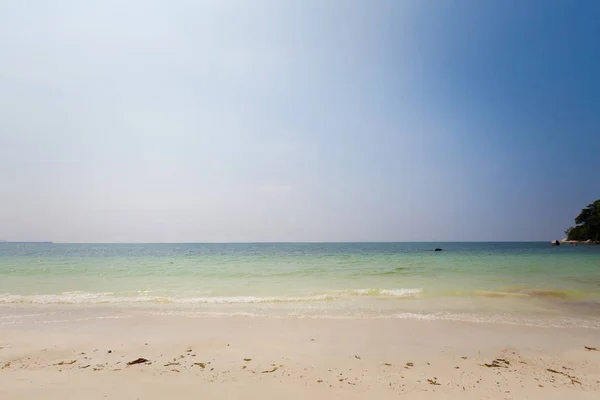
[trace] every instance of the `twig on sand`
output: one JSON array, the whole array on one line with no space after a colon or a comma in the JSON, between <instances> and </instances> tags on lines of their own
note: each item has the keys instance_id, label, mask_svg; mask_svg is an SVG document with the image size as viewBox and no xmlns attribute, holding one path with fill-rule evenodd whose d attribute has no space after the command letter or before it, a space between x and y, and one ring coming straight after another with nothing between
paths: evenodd
<instances>
[{"instance_id":1,"label":"twig on sand","mask_svg":"<svg viewBox=\"0 0 600 400\"><path fill-rule=\"evenodd\" d=\"M128 362L127 365L133 365L137 364L144 363L148 362L148 360L144 358L138 358L138 359Z\"/></svg>"},{"instance_id":2,"label":"twig on sand","mask_svg":"<svg viewBox=\"0 0 600 400\"><path fill-rule=\"evenodd\" d=\"M508 365L510 365L510 362L504 359L496 359L491 362L493 363L484 363L483 366L490 368L508 368Z\"/></svg>"},{"instance_id":3,"label":"twig on sand","mask_svg":"<svg viewBox=\"0 0 600 400\"><path fill-rule=\"evenodd\" d=\"M69 365L73 364L78 360L73 360L71 361L62 361L54 365L62 366L60 365Z\"/></svg>"},{"instance_id":4,"label":"twig on sand","mask_svg":"<svg viewBox=\"0 0 600 400\"><path fill-rule=\"evenodd\" d=\"M575 377L570 375L563 372L548 368L547 371L552 373L557 374L563 375L569 378L570 379L572 384L578 383L577 384L581 385L581 382Z\"/></svg>"}]
</instances>

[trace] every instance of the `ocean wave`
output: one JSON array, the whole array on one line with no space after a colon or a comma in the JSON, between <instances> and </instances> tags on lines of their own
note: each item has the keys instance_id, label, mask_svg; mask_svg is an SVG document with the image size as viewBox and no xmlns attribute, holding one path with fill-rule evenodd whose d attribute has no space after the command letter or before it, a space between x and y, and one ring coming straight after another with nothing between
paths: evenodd
<instances>
[{"instance_id":1,"label":"ocean wave","mask_svg":"<svg viewBox=\"0 0 600 400\"><path fill-rule=\"evenodd\" d=\"M396 275L400 274L405 275L409 274L410 275L423 273L424 271L420 270L410 267L397 267L390 270L365 270L358 272L354 273L353 276L379 276L392 275Z\"/></svg>"},{"instance_id":2,"label":"ocean wave","mask_svg":"<svg viewBox=\"0 0 600 400\"><path fill-rule=\"evenodd\" d=\"M494 324L515 325L546 328L575 328L600 329L600 319L596 318L591 319L579 318L535 318L531 316L523 317L512 316L505 314L477 314L440 312L434 313L416 313L406 312L387 316L378 316L375 318L382 319L419 320L426 321L453 321L475 323L485 323Z\"/></svg>"},{"instance_id":3,"label":"ocean wave","mask_svg":"<svg viewBox=\"0 0 600 400\"><path fill-rule=\"evenodd\" d=\"M420 294L424 291L419 288L410 288L388 289L375 289L368 288L364 289L355 289L344 291L343 293L348 295L355 296L380 296L403 297L410 297L415 296Z\"/></svg>"},{"instance_id":4,"label":"ocean wave","mask_svg":"<svg viewBox=\"0 0 600 400\"><path fill-rule=\"evenodd\" d=\"M525 288L521 289L499 291L481 290L471 292L477 296L486 297L514 297L527 298L525 297L548 299L574 299L580 297L585 296L584 292L572 290L548 289L530 289Z\"/></svg>"},{"instance_id":5,"label":"ocean wave","mask_svg":"<svg viewBox=\"0 0 600 400\"><path fill-rule=\"evenodd\" d=\"M516 292L498 291L482 290L478 290L473 292L476 296L487 297L499 298L506 297L527 297L528 295L524 293Z\"/></svg>"},{"instance_id":6,"label":"ocean wave","mask_svg":"<svg viewBox=\"0 0 600 400\"><path fill-rule=\"evenodd\" d=\"M387 314L343 313L336 314L324 313L302 313L294 312L286 314L279 314L255 312L222 312L210 311L192 312L180 310L166 310L150 312L154 315L182 316L192 318L217 317L221 318L242 317L250 318L285 319L352 320L360 319L373 320L407 320L430 321L441 321L509 325L525 326L543 328L580 328L600 330L600 318L578 318L574 317L560 318L537 318L530 316L526 317L501 313L466 313L434 312L430 313L410 312Z\"/></svg>"},{"instance_id":7,"label":"ocean wave","mask_svg":"<svg viewBox=\"0 0 600 400\"><path fill-rule=\"evenodd\" d=\"M372 289L368 288L338 291L330 293L299 296L202 296L178 297L150 295L146 292L141 292L137 295L127 295L110 292L97 293L75 292L65 292L58 294L30 295L4 294L0 296L0 304L98 304L143 303L200 304L243 304L266 303L288 303L332 301L354 296L384 297L395 298L415 296L422 293L422 289L411 288L389 289Z\"/></svg>"},{"instance_id":8,"label":"ocean wave","mask_svg":"<svg viewBox=\"0 0 600 400\"><path fill-rule=\"evenodd\" d=\"M301 302L334 300L335 296L329 295L301 296L269 296L265 297L249 296L215 296L182 298L151 296L113 296L112 293L64 293L53 295L6 295L0 296L0 303L11 304L96 304L139 303L162 303L185 304L236 304L269 303Z\"/></svg>"}]
</instances>

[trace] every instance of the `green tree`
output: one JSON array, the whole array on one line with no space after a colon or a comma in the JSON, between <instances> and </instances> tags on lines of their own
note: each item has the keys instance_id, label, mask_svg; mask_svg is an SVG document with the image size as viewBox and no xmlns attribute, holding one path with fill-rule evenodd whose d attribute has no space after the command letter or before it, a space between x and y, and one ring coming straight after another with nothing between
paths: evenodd
<instances>
[{"instance_id":1,"label":"green tree","mask_svg":"<svg viewBox=\"0 0 600 400\"><path fill-rule=\"evenodd\" d=\"M600 241L600 200L598 200L584 208L581 212L575 219L576 226L570 228L565 231L568 240L587 241L585 240Z\"/></svg>"}]
</instances>

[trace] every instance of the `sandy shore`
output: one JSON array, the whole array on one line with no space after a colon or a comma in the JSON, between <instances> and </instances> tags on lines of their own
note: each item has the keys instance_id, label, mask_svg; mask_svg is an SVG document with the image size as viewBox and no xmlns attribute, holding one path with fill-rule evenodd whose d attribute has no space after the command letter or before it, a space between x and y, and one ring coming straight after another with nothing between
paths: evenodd
<instances>
[{"instance_id":1,"label":"sandy shore","mask_svg":"<svg viewBox=\"0 0 600 400\"><path fill-rule=\"evenodd\" d=\"M509 399L544 398L597 399L600 395L600 350L600 331L592 329L539 328L511 325L434 321L367 319L313 319L226 317L189 317L178 315L150 315L137 312L101 313L96 311L42 312L23 308L20 313L0 314L0 399L166 399L197 399L203 397L241 399L306 399L411 398ZM141 358L148 361L127 365Z\"/></svg>"}]
</instances>

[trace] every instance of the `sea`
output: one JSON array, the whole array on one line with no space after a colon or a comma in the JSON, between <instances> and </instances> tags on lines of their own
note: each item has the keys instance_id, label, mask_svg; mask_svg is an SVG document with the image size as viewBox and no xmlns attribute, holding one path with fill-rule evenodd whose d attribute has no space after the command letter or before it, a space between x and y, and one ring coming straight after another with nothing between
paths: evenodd
<instances>
[{"instance_id":1,"label":"sea","mask_svg":"<svg viewBox=\"0 0 600 400\"><path fill-rule=\"evenodd\" d=\"M199 316L205 315L286 318L381 318L466 321L570 328L577 327L600 329L600 245L588 245L552 247L549 242L462 242L458 243L287 243L183 244L100 244L0 243L0 323L9 321L11 316L29 310L67 310L71 309L134 310L139 313Z\"/></svg>"}]
</instances>

